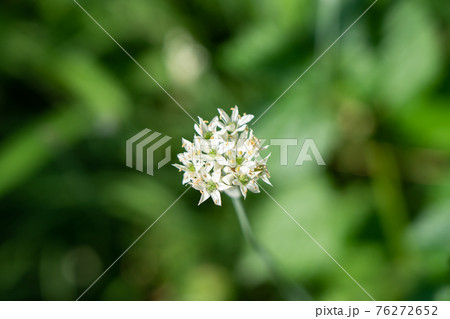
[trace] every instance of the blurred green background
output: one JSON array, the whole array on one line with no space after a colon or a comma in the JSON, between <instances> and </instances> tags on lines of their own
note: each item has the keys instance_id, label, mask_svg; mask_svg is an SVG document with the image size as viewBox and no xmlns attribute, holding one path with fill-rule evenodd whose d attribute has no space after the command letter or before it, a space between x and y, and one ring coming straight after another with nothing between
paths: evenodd
<instances>
[{"instance_id":1,"label":"blurred green background","mask_svg":"<svg viewBox=\"0 0 450 319\"><path fill-rule=\"evenodd\" d=\"M440 0L379 1L253 128L259 138L313 138L327 165L320 167L309 161L302 166L293 165L301 145L290 147L288 166L279 166L279 149L273 146L269 168L274 186L268 190L377 300L450 300L450 78L449 74L450 4ZM181 137L193 138L193 121L172 101L72 0L19 1L4 0L0 12L0 298L6 300L74 300L184 191L178 170L167 164L151 177L125 166L125 141L146 127L172 137L172 160L181 149ZM118 42L194 116L212 119L218 106L227 109L237 104L242 112L259 115L370 5L372 1L308 0L259 1L215 0L135 0L79 1ZM148 233L83 296L83 300L280 300L284 299L258 255L245 242L229 199L223 199L223 207L215 207L210 200L198 207L199 192L191 189ZM306 289L313 300L368 300L363 291L291 221L266 194L250 194L244 204L257 238L268 249L283 277Z\"/></svg>"}]
</instances>

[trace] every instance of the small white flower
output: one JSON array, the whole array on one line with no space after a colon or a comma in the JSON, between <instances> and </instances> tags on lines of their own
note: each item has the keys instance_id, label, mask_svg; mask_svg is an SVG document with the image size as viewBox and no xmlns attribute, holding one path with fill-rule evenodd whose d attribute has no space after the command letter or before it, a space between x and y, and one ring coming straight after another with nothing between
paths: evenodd
<instances>
[{"instance_id":1,"label":"small white flower","mask_svg":"<svg viewBox=\"0 0 450 319\"><path fill-rule=\"evenodd\" d=\"M219 108L220 119L216 116L209 123L199 117L199 124L195 124L194 128L198 135L194 136L193 142L182 139L183 147L186 151L177 155L181 163L173 165L184 173L182 183L191 185L195 189L199 190L201 194L199 204L211 197L216 205L221 205L221 191L229 192L234 189L239 189L245 199L249 190L254 193L260 192L257 182L260 179L270 185L270 175L267 169L267 161L270 154L261 160L260 151L268 147L262 147L261 141L254 136L252 130L248 128L247 123L253 119L253 115L240 116L237 105L232 110L231 117Z\"/></svg>"},{"instance_id":2,"label":"small white flower","mask_svg":"<svg viewBox=\"0 0 450 319\"><path fill-rule=\"evenodd\" d=\"M198 173L199 169L204 165L199 159L196 153L198 152L195 147L194 144L184 139L182 139L183 144L181 145L185 148L186 152L178 154L178 158L183 165L178 164L174 164L175 167L184 172L183 180L182 184L190 183L194 179L198 178Z\"/></svg>"},{"instance_id":3,"label":"small white flower","mask_svg":"<svg viewBox=\"0 0 450 319\"><path fill-rule=\"evenodd\" d=\"M211 197L216 205L221 206L221 197L220 192L232 187L222 182L221 175L221 171L220 167L216 167L211 175L204 170L201 174L201 178L193 182L192 187L200 191L202 195L198 204L200 204L206 200Z\"/></svg>"},{"instance_id":4,"label":"small white flower","mask_svg":"<svg viewBox=\"0 0 450 319\"><path fill-rule=\"evenodd\" d=\"M240 117L239 112L237 105L233 108L232 109L232 113L231 118L221 109L219 108L218 110L220 114L220 117L223 122L223 123L218 122L218 126L225 130L229 132L230 135L232 135L236 132L239 132L244 130L247 126L246 124L251 121L254 117L253 115L246 115L244 112L244 116Z\"/></svg>"},{"instance_id":5,"label":"small white flower","mask_svg":"<svg viewBox=\"0 0 450 319\"><path fill-rule=\"evenodd\" d=\"M208 125L205 124L209 122L203 120L202 118L198 117L199 121L199 124L195 124L194 127L195 131L199 134L199 136L207 140L208 140L212 137L213 137L216 132L217 125L219 124L218 118L216 115L211 121Z\"/></svg>"}]
</instances>

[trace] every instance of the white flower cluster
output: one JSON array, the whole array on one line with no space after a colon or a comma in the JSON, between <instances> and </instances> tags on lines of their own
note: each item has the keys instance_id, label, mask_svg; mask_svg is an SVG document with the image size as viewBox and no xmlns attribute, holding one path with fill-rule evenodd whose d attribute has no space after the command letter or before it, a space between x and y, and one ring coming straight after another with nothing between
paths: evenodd
<instances>
[{"instance_id":1,"label":"white flower cluster","mask_svg":"<svg viewBox=\"0 0 450 319\"><path fill-rule=\"evenodd\" d=\"M195 189L199 190L201 194L199 205L210 197L216 205L221 205L221 190L229 193L238 188L245 199L248 190L255 193L260 191L256 181L260 179L271 185L269 180L270 176L266 165L270 154L263 159L260 155L260 151L268 147L262 147L262 142L253 135L253 131L246 124L254 118L253 114L240 116L237 106L232 109L231 117L225 113L222 109L218 109L220 117L215 117L209 122L199 117L199 124L194 125L195 131L199 134L194 136L193 142L182 139L183 147L186 151L177 155L182 164L174 164L175 167L184 172L182 183L191 185Z\"/></svg>"}]
</instances>

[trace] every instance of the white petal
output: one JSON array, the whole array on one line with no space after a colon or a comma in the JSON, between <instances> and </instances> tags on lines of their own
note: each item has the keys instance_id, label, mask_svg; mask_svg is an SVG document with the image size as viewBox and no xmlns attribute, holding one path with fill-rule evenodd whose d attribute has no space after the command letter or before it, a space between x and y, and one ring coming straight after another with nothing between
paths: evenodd
<instances>
[{"instance_id":1,"label":"white petal","mask_svg":"<svg viewBox=\"0 0 450 319\"><path fill-rule=\"evenodd\" d=\"M202 130L204 134L208 131L208 128L204 120L199 117L199 119L200 123L199 121Z\"/></svg>"},{"instance_id":2,"label":"white petal","mask_svg":"<svg viewBox=\"0 0 450 319\"><path fill-rule=\"evenodd\" d=\"M273 186L270 182L267 176L268 175L262 175L261 178L263 181L271 186Z\"/></svg>"},{"instance_id":3,"label":"white petal","mask_svg":"<svg viewBox=\"0 0 450 319\"><path fill-rule=\"evenodd\" d=\"M239 117L239 110L237 105L233 108L232 113L232 114L231 118L232 122L238 123Z\"/></svg>"},{"instance_id":4,"label":"white petal","mask_svg":"<svg viewBox=\"0 0 450 319\"><path fill-rule=\"evenodd\" d=\"M208 126L208 130L212 132L214 132L215 131L218 124L218 118L216 115L211 121Z\"/></svg>"},{"instance_id":5,"label":"white petal","mask_svg":"<svg viewBox=\"0 0 450 319\"><path fill-rule=\"evenodd\" d=\"M219 145L223 143L223 140L219 138L211 138L213 139L205 140L205 143L209 145L212 148L216 149L220 146Z\"/></svg>"},{"instance_id":6,"label":"white petal","mask_svg":"<svg viewBox=\"0 0 450 319\"><path fill-rule=\"evenodd\" d=\"M231 168L227 166L226 166L222 168L224 169L223 170L224 174L231 174L233 172Z\"/></svg>"},{"instance_id":7,"label":"white petal","mask_svg":"<svg viewBox=\"0 0 450 319\"><path fill-rule=\"evenodd\" d=\"M184 145L184 147L188 152L191 149L193 144L189 141L183 138L182 139L182 145Z\"/></svg>"},{"instance_id":8,"label":"white petal","mask_svg":"<svg viewBox=\"0 0 450 319\"><path fill-rule=\"evenodd\" d=\"M254 193L258 193L260 192L259 188L257 184L253 182L251 182L246 185L249 190Z\"/></svg>"},{"instance_id":9,"label":"white petal","mask_svg":"<svg viewBox=\"0 0 450 319\"><path fill-rule=\"evenodd\" d=\"M198 135L199 134L201 136L203 136L203 132L197 123L196 125L195 123L194 128Z\"/></svg>"},{"instance_id":10,"label":"white petal","mask_svg":"<svg viewBox=\"0 0 450 319\"><path fill-rule=\"evenodd\" d=\"M239 143L240 145L244 143L248 136L248 132L246 129L244 132L240 134L239 139L238 145Z\"/></svg>"},{"instance_id":11,"label":"white petal","mask_svg":"<svg viewBox=\"0 0 450 319\"><path fill-rule=\"evenodd\" d=\"M179 164L172 164L172 165L181 171L185 171L188 169L184 166Z\"/></svg>"},{"instance_id":12,"label":"white petal","mask_svg":"<svg viewBox=\"0 0 450 319\"><path fill-rule=\"evenodd\" d=\"M199 142L200 146L200 150L205 153L208 154L211 150L212 149L210 145L211 144L206 141L207 140L202 139L200 143Z\"/></svg>"},{"instance_id":13,"label":"white petal","mask_svg":"<svg viewBox=\"0 0 450 319\"><path fill-rule=\"evenodd\" d=\"M224 183L219 182L217 185L218 185L218 190L220 191L224 191L230 189L232 186L224 184Z\"/></svg>"},{"instance_id":14,"label":"white petal","mask_svg":"<svg viewBox=\"0 0 450 319\"><path fill-rule=\"evenodd\" d=\"M184 172L182 184L184 185L184 184L188 183L191 179L191 177L192 175L186 172L185 174Z\"/></svg>"},{"instance_id":15,"label":"white petal","mask_svg":"<svg viewBox=\"0 0 450 319\"><path fill-rule=\"evenodd\" d=\"M220 192L217 190L216 190L211 193L211 196L213 200L216 205L221 206L221 199Z\"/></svg>"},{"instance_id":16,"label":"white petal","mask_svg":"<svg viewBox=\"0 0 450 319\"><path fill-rule=\"evenodd\" d=\"M212 175L211 178L215 183L218 183L220 181L221 175L221 170L215 170Z\"/></svg>"},{"instance_id":17,"label":"white petal","mask_svg":"<svg viewBox=\"0 0 450 319\"><path fill-rule=\"evenodd\" d=\"M239 169L239 172L242 174L249 174L251 170L253 170L255 167L253 162L249 161L245 162L244 162Z\"/></svg>"},{"instance_id":18,"label":"white petal","mask_svg":"<svg viewBox=\"0 0 450 319\"><path fill-rule=\"evenodd\" d=\"M208 172L209 173L214 166L214 162L212 161L207 161L207 163L206 161L204 165L206 172Z\"/></svg>"},{"instance_id":19,"label":"white petal","mask_svg":"<svg viewBox=\"0 0 450 319\"><path fill-rule=\"evenodd\" d=\"M248 114L243 116L239 119L238 124L239 126L243 125L251 121L254 117L254 115Z\"/></svg>"},{"instance_id":20,"label":"white petal","mask_svg":"<svg viewBox=\"0 0 450 319\"><path fill-rule=\"evenodd\" d=\"M199 136L195 136L194 139L194 145L196 150L200 150L201 144L201 138Z\"/></svg>"},{"instance_id":21,"label":"white petal","mask_svg":"<svg viewBox=\"0 0 450 319\"><path fill-rule=\"evenodd\" d=\"M222 156L217 156L216 159L217 163L223 166L229 165L229 162Z\"/></svg>"},{"instance_id":22,"label":"white petal","mask_svg":"<svg viewBox=\"0 0 450 319\"><path fill-rule=\"evenodd\" d=\"M222 119L225 123L229 123L230 121L230 119L228 115L223 110L219 108L218 110L220 114Z\"/></svg>"},{"instance_id":23,"label":"white petal","mask_svg":"<svg viewBox=\"0 0 450 319\"><path fill-rule=\"evenodd\" d=\"M223 154L228 151L233 149L234 147L234 142L232 141L228 142L228 141L225 142L223 141L219 144L218 144L216 149L218 154Z\"/></svg>"},{"instance_id":24,"label":"white petal","mask_svg":"<svg viewBox=\"0 0 450 319\"><path fill-rule=\"evenodd\" d=\"M199 202L198 205L199 205L210 197L210 194L208 192L204 191L203 191Z\"/></svg>"},{"instance_id":25,"label":"white petal","mask_svg":"<svg viewBox=\"0 0 450 319\"><path fill-rule=\"evenodd\" d=\"M224 130L226 128L226 124L222 123L223 122L218 122L217 124L217 128L218 127L222 130Z\"/></svg>"},{"instance_id":26,"label":"white petal","mask_svg":"<svg viewBox=\"0 0 450 319\"><path fill-rule=\"evenodd\" d=\"M245 200L247 193L247 188L241 185L240 188L242 194Z\"/></svg>"},{"instance_id":27,"label":"white petal","mask_svg":"<svg viewBox=\"0 0 450 319\"><path fill-rule=\"evenodd\" d=\"M235 179L235 176L233 174L229 174L225 176L222 179L223 182L229 185L231 185L233 180Z\"/></svg>"},{"instance_id":28,"label":"white petal","mask_svg":"<svg viewBox=\"0 0 450 319\"><path fill-rule=\"evenodd\" d=\"M211 177L207 172L203 171L202 170L201 177L203 180L203 181L207 181L211 180Z\"/></svg>"}]
</instances>

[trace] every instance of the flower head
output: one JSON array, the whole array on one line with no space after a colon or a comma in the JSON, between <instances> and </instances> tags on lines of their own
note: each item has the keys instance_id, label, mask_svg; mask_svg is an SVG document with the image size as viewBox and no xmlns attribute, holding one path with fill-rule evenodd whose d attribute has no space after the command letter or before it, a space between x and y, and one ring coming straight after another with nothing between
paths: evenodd
<instances>
[{"instance_id":1,"label":"flower head","mask_svg":"<svg viewBox=\"0 0 450 319\"><path fill-rule=\"evenodd\" d=\"M262 141L255 137L252 130L248 127L247 123L252 120L254 116L245 114L240 117L238 107L234 106L231 117L221 109L218 109L220 117L215 117L209 122L205 121L199 117L199 124L194 124L196 134L192 143L182 138L183 147L186 151L177 155L181 164L174 164L174 166L184 173L182 183L191 185L195 189L199 190L201 194L199 204L211 197L216 205L221 205L221 192L235 189L239 189L245 199L248 191L260 193L257 182L259 178L270 185L270 175L267 169L267 161L270 154L263 159L260 155L260 151L268 148L262 146Z\"/></svg>"}]
</instances>

